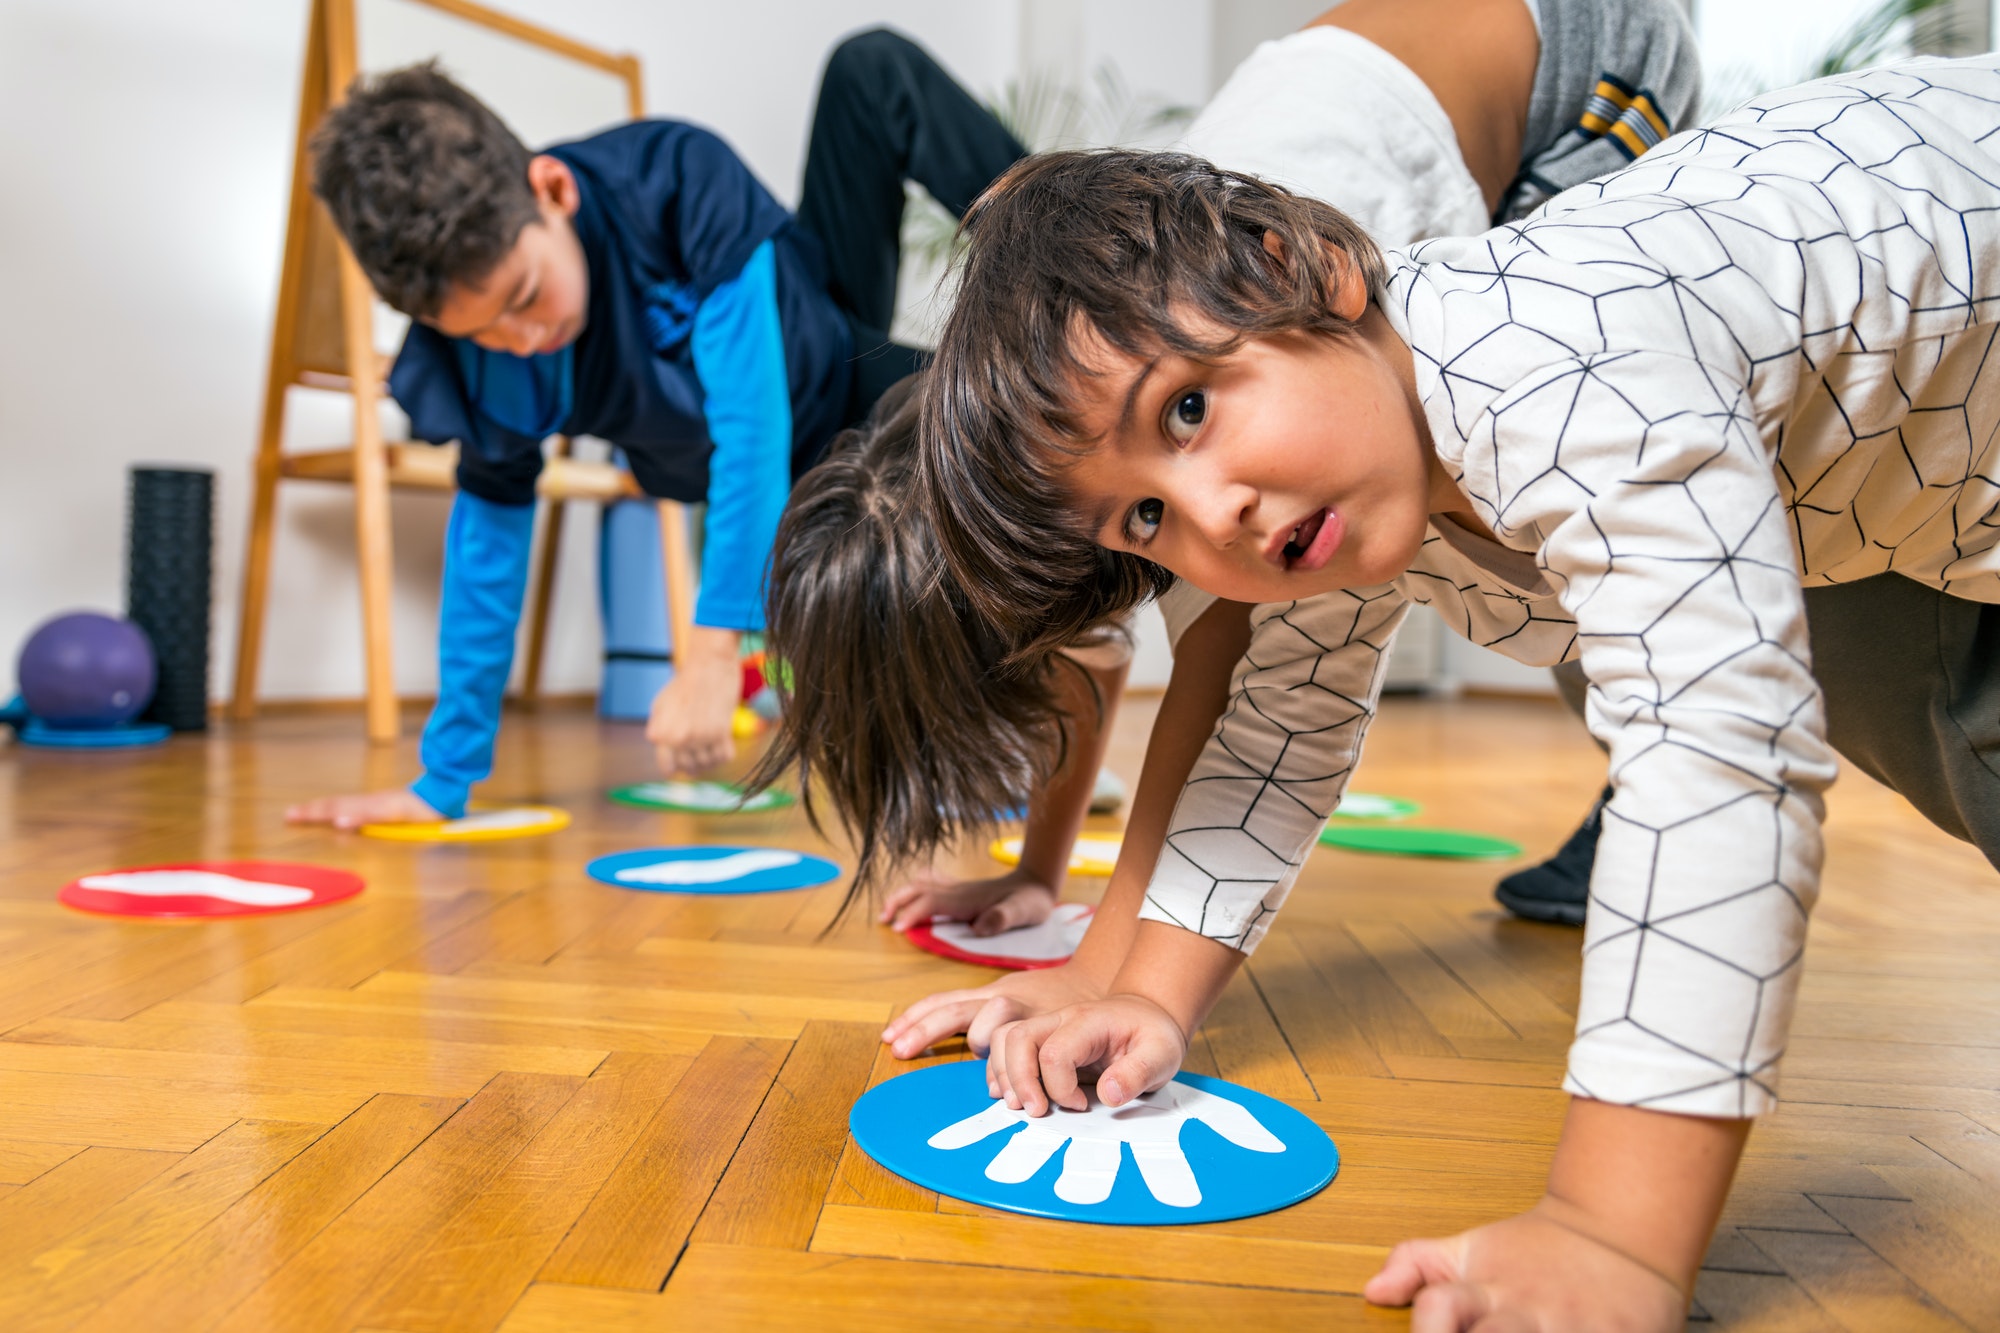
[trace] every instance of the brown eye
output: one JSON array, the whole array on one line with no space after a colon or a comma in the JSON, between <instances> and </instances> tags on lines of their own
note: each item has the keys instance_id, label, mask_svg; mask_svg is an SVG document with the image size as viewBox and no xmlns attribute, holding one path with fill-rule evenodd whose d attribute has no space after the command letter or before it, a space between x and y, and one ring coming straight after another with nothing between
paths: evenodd
<instances>
[{"instance_id":1,"label":"brown eye","mask_svg":"<svg viewBox=\"0 0 2000 1333\"><path fill-rule=\"evenodd\" d=\"M1157 530L1164 514L1164 502L1156 498L1147 498L1135 505L1129 515L1126 526L1127 535L1134 543L1143 544L1151 538Z\"/></svg>"},{"instance_id":2,"label":"brown eye","mask_svg":"<svg viewBox=\"0 0 2000 1333\"><path fill-rule=\"evenodd\" d=\"M1178 396L1171 404L1166 416L1165 429L1169 437L1180 443L1186 443L1192 439L1206 419L1206 395L1204 390L1190 390Z\"/></svg>"}]
</instances>

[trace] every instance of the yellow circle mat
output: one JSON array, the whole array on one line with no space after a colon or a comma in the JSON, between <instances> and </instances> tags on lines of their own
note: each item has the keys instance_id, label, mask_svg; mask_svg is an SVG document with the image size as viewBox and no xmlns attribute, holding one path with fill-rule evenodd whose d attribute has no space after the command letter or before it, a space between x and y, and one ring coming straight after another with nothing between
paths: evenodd
<instances>
[{"instance_id":1,"label":"yellow circle mat","mask_svg":"<svg viewBox=\"0 0 2000 1333\"><path fill-rule=\"evenodd\" d=\"M564 829L572 822L569 813L557 807L526 805L473 809L461 818L434 822L368 824L360 828L362 835L381 839L414 842L480 842L543 835Z\"/></svg>"},{"instance_id":2,"label":"yellow circle mat","mask_svg":"<svg viewBox=\"0 0 2000 1333\"><path fill-rule=\"evenodd\" d=\"M1107 877L1113 872L1122 844L1122 838L1117 836L1084 836L1078 838L1072 849L1067 871L1072 874ZM989 850L992 857L1004 864L1015 865L1020 861L1023 842L1018 836L994 841Z\"/></svg>"}]
</instances>

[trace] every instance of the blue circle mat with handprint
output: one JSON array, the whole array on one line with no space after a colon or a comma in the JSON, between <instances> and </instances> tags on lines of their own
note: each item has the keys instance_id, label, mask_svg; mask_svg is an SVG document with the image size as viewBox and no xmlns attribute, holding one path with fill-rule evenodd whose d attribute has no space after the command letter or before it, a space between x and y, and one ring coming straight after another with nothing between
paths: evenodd
<instances>
[{"instance_id":1,"label":"blue circle mat with handprint","mask_svg":"<svg viewBox=\"0 0 2000 1333\"><path fill-rule=\"evenodd\" d=\"M1325 1131L1291 1106L1226 1081L1189 1073L1115 1111L1095 1101L1085 1113L1061 1110L1033 1120L988 1096L983 1061L971 1060L919 1069L879 1084L855 1102L849 1126L861 1149L887 1169L918 1185L966 1202L1042 1217L1120 1225L1167 1225L1217 1221L1266 1213L1299 1202L1328 1186L1339 1168L1339 1152Z\"/></svg>"}]
</instances>

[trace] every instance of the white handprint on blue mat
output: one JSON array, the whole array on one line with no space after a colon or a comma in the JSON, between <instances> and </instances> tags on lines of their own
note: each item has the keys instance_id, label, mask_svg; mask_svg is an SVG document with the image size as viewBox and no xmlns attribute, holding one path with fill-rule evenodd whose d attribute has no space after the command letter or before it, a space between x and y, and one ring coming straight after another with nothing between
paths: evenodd
<instances>
[{"instance_id":1,"label":"white handprint on blue mat","mask_svg":"<svg viewBox=\"0 0 2000 1333\"><path fill-rule=\"evenodd\" d=\"M1285 1145L1240 1104L1176 1081L1118 1108L1108 1108L1091 1096L1089 1109L1080 1113L1057 1108L1037 1119L998 1102L935 1133L928 1146L945 1151L967 1147L1021 1122L1027 1126L1007 1141L984 1170L986 1178L1012 1185L1030 1180L1064 1144L1069 1144L1054 1191L1058 1198L1073 1204L1099 1204L1110 1197L1121 1163L1120 1143L1130 1144L1143 1182L1159 1204L1190 1209L1201 1202L1201 1191L1179 1142L1182 1126L1197 1119L1235 1145L1265 1154L1285 1152Z\"/></svg>"}]
</instances>

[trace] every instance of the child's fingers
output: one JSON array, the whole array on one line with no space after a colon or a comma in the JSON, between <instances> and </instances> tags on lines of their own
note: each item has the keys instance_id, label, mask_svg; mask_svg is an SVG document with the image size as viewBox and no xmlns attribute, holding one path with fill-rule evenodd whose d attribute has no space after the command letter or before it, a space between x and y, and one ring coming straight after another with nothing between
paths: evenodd
<instances>
[{"instance_id":1,"label":"child's fingers","mask_svg":"<svg viewBox=\"0 0 2000 1333\"><path fill-rule=\"evenodd\" d=\"M384 809L385 802L363 798L343 798L332 801L329 822L333 827L343 830L353 830L370 823L381 822L400 822L400 816L392 810Z\"/></svg>"},{"instance_id":2,"label":"child's fingers","mask_svg":"<svg viewBox=\"0 0 2000 1333\"><path fill-rule=\"evenodd\" d=\"M1006 1072L1003 1052L1000 1047L1008 1030L1017 1019L1004 1022L992 1029L985 1058L988 1095L1000 1100L1011 1098L1011 1084ZM1018 1107L1010 1100L1009 1105Z\"/></svg>"},{"instance_id":3,"label":"child's fingers","mask_svg":"<svg viewBox=\"0 0 2000 1333\"><path fill-rule=\"evenodd\" d=\"M902 922L896 919L902 909L920 896L923 891L916 883L907 883L898 887L886 896L878 920L884 923L892 923L895 929L901 930L905 928Z\"/></svg>"},{"instance_id":4,"label":"child's fingers","mask_svg":"<svg viewBox=\"0 0 2000 1333\"><path fill-rule=\"evenodd\" d=\"M889 1022L882 1035L883 1041L892 1041L902 1032L919 1023L933 1011L967 999L980 992L973 990L961 989L930 994L915 1002Z\"/></svg>"},{"instance_id":5,"label":"child's fingers","mask_svg":"<svg viewBox=\"0 0 2000 1333\"><path fill-rule=\"evenodd\" d=\"M1540 1322L1525 1313L1493 1310L1489 1294L1483 1287L1471 1283L1456 1282L1425 1287L1417 1296L1412 1308L1411 1333L1532 1333Z\"/></svg>"},{"instance_id":6,"label":"child's fingers","mask_svg":"<svg viewBox=\"0 0 2000 1333\"><path fill-rule=\"evenodd\" d=\"M932 1010L889 1039L892 1051L899 1059L912 1059L938 1042L965 1029L984 1002L977 999L967 999Z\"/></svg>"},{"instance_id":7,"label":"child's fingers","mask_svg":"<svg viewBox=\"0 0 2000 1333\"><path fill-rule=\"evenodd\" d=\"M975 936L987 937L1009 930L1038 924L1047 919L1054 907L1053 895L1039 885L1017 889L979 914L972 922L970 929Z\"/></svg>"},{"instance_id":8,"label":"child's fingers","mask_svg":"<svg viewBox=\"0 0 2000 1333\"><path fill-rule=\"evenodd\" d=\"M1179 1068L1186 1050L1151 1033L1142 1032L1101 1074L1097 1083L1099 1098L1108 1106L1120 1106L1140 1095L1164 1085Z\"/></svg>"},{"instance_id":9,"label":"child's fingers","mask_svg":"<svg viewBox=\"0 0 2000 1333\"><path fill-rule=\"evenodd\" d=\"M1052 1039L1043 1044L1038 1054L1038 1072L1043 1090L1052 1104L1078 1111L1088 1110L1088 1096L1081 1090L1078 1069L1081 1062L1068 1053L1071 1044ZM1071 1029L1062 1029L1057 1033L1057 1038Z\"/></svg>"},{"instance_id":10,"label":"child's fingers","mask_svg":"<svg viewBox=\"0 0 2000 1333\"><path fill-rule=\"evenodd\" d=\"M1426 1287L1457 1282L1462 1270L1460 1247L1455 1237L1451 1242L1428 1239L1402 1242L1393 1249L1381 1269L1364 1286L1364 1298L1375 1305L1406 1306Z\"/></svg>"},{"instance_id":11,"label":"child's fingers","mask_svg":"<svg viewBox=\"0 0 2000 1333\"><path fill-rule=\"evenodd\" d=\"M902 892L902 899L890 924L896 931L906 931L915 926L928 923L938 916L955 916L937 885L923 884L907 886Z\"/></svg>"},{"instance_id":12,"label":"child's fingers","mask_svg":"<svg viewBox=\"0 0 2000 1333\"><path fill-rule=\"evenodd\" d=\"M649 739L653 741L659 766L667 776L697 777L728 761L734 755L734 742L726 735L706 736L663 725L656 728L649 727Z\"/></svg>"},{"instance_id":13,"label":"child's fingers","mask_svg":"<svg viewBox=\"0 0 2000 1333\"><path fill-rule=\"evenodd\" d=\"M1028 1016L1026 1007L1009 996L993 995L980 1006L965 1029L968 1047L977 1054L987 1054L991 1050L995 1035L1000 1028Z\"/></svg>"},{"instance_id":14,"label":"child's fingers","mask_svg":"<svg viewBox=\"0 0 2000 1333\"><path fill-rule=\"evenodd\" d=\"M1015 1002L994 995L986 988L942 993L927 997L898 1017L884 1030L883 1039L899 1059L911 1059L942 1039L961 1032L968 1033L968 1045L976 1054L985 1055L990 1043L982 1037L1001 1024L1022 1016Z\"/></svg>"},{"instance_id":15,"label":"child's fingers","mask_svg":"<svg viewBox=\"0 0 2000 1333\"><path fill-rule=\"evenodd\" d=\"M697 778L726 762L733 754L733 744L726 739L696 738L676 748L676 773Z\"/></svg>"},{"instance_id":16,"label":"child's fingers","mask_svg":"<svg viewBox=\"0 0 2000 1333\"><path fill-rule=\"evenodd\" d=\"M1051 1014L1010 1023L996 1035L995 1054L1001 1061L1004 1094L1010 1107L1025 1110L1031 1116L1042 1116L1050 1111L1050 1101L1042 1082L1040 1049L1061 1022L1059 1015Z\"/></svg>"},{"instance_id":17,"label":"child's fingers","mask_svg":"<svg viewBox=\"0 0 2000 1333\"><path fill-rule=\"evenodd\" d=\"M1129 1038L1128 1032L1114 1029L1111 1021L1088 1006L1071 1013L1069 1021L1060 1023L1039 1045L1037 1072L1042 1088L1051 1102L1078 1111L1088 1109L1089 1099L1081 1089L1077 1070L1098 1063L1119 1042Z\"/></svg>"}]
</instances>

